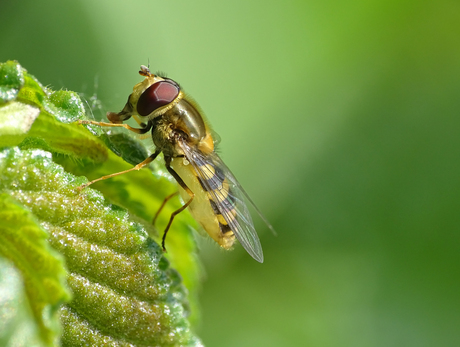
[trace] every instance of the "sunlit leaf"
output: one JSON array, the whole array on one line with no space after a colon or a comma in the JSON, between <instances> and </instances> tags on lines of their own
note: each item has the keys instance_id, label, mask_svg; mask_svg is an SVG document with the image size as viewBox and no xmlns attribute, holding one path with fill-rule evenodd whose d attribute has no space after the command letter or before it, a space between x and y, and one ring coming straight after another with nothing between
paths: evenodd
<instances>
[{"instance_id":1,"label":"sunlit leaf","mask_svg":"<svg viewBox=\"0 0 460 347\"><path fill-rule=\"evenodd\" d=\"M75 124L75 120L85 118L83 103L76 93L67 91L52 91L44 87L15 61L0 65L3 98L0 103L0 116L6 115L10 121L0 120L0 148L19 147L4 150L0 160L0 191L24 206L47 232L49 244L64 256L68 270L67 283L74 295L73 300L62 306L57 305L63 326L62 342L68 345L96 345L111 342L115 345L200 345L199 340L192 333L188 319L190 312L196 317L196 302L199 267L195 253L195 244L190 228L196 224L187 213L180 214L168 235L167 245L168 253L164 254L156 242L162 236L150 225L153 216L165 197L176 189L176 185L160 171L154 174L146 169L120 176L94 185L102 194L88 188L79 193L75 188L83 183L88 179L128 169L148 155L142 143L124 135L105 133L100 128ZM162 230L171 212L179 206L179 200L169 203L158 220L158 229ZM159 162L152 166L158 168Z\"/></svg>"}]
</instances>

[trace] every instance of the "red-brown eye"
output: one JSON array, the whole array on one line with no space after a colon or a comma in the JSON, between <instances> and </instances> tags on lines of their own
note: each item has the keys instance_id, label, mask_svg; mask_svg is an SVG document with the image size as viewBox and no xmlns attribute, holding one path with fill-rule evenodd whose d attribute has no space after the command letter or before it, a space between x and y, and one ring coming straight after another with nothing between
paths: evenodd
<instances>
[{"instance_id":1,"label":"red-brown eye","mask_svg":"<svg viewBox=\"0 0 460 347\"><path fill-rule=\"evenodd\" d=\"M151 113L157 109L170 103L177 97L180 91L178 85L166 80L155 83L145 90L139 98L137 105L137 111L139 115L143 116L147 116Z\"/></svg>"}]
</instances>

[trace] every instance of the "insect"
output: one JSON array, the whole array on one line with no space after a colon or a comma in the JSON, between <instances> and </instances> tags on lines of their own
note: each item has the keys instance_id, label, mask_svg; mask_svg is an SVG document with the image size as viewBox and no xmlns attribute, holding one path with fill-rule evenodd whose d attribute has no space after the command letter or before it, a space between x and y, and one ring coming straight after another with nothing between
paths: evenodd
<instances>
[{"instance_id":1,"label":"insect","mask_svg":"<svg viewBox=\"0 0 460 347\"><path fill-rule=\"evenodd\" d=\"M250 255L259 262L263 263L263 251L250 214L244 201L245 197L256 209L269 228L274 230L257 208L231 172L215 152L215 143L209 127L196 103L189 98L175 81L151 73L148 67L142 65L138 74L146 78L136 85L121 113L107 112L110 123L82 120L78 123L114 127L123 127L138 134L144 134L150 131L156 148L155 152L142 162L128 170L101 177L85 184L79 188L84 188L96 182L134 170L138 170L152 162L159 154L163 153L167 170L174 178L182 189L179 190L185 204L172 213L162 239L162 246L165 251L165 242L167 233L176 215L188 207L192 215L210 236L224 249L230 249L234 243L236 238ZM132 116L141 127L135 128L123 123ZM156 215L154 221L165 204L174 194L166 198Z\"/></svg>"}]
</instances>

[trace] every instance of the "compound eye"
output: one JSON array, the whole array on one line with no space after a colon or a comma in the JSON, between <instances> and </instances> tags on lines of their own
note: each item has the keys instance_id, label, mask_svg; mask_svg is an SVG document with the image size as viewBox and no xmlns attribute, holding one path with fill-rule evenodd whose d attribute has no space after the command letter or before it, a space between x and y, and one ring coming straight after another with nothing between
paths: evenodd
<instances>
[{"instance_id":1,"label":"compound eye","mask_svg":"<svg viewBox=\"0 0 460 347\"><path fill-rule=\"evenodd\" d=\"M159 108L168 104L172 102L179 95L180 89L177 84L165 80L155 83L145 90L139 98L137 105L137 111L139 115L143 116L147 116L151 113Z\"/></svg>"}]
</instances>

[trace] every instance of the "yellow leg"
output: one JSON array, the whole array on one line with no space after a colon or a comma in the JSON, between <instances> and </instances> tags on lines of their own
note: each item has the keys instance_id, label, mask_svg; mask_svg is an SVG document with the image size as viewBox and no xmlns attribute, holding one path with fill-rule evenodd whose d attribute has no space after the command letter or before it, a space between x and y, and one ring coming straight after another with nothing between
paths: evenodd
<instances>
[{"instance_id":1,"label":"yellow leg","mask_svg":"<svg viewBox=\"0 0 460 347\"><path fill-rule=\"evenodd\" d=\"M170 219L166 228L165 229L162 239L162 245L163 251L165 251L166 253L165 242L167 233L176 215L178 214L187 208L193 200L195 195L178 174L170 167L171 157L165 157L166 167L168 171L175 179L182 188L189 194L190 198L190 200L186 202L183 206L172 213Z\"/></svg>"},{"instance_id":2,"label":"yellow leg","mask_svg":"<svg viewBox=\"0 0 460 347\"><path fill-rule=\"evenodd\" d=\"M143 134L149 131L151 127L151 123L150 125L148 124L145 128L137 129L139 128L134 128L126 124L118 124L114 123L100 122L88 120L80 120L76 123L81 124L89 124L101 126L110 127L122 127L126 129L134 132L138 134Z\"/></svg>"},{"instance_id":3,"label":"yellow leg","mask_svg":"<svg viewBox=\"0 0 460 347\"><path fill-rule=\"evenodd\" d=\"M147 123L145 123L141 120L139 116L133 114L132 117L142 128L145 128L146 124Z\"/></svg>"},{"instance_id":4,"label":"yellow leg","mask_svg":"<svg viewBox=\"0 0 460 347\"><path fill-rule=\"evenodd\" d=\"M77 188L79 192L80 191L85 188L94 183L100 181L113 177L127 173L132 171L139 170L153 161L157 157L160 152L161 151L157 151L154 153L142 162L133 167L133 168L123 171L100 177L100 178L94 180L82 185Z\"/></svg>"},{"instance_id":5,"label":"yellow leg","mask_svg":"<svg viewBox=\"0 0 460 347\"><path fill-rule=\"evenodd\" d=\"M152 221L153 226L154 225L160 213L168 201L173 197L178 194L178 192L174 192L176 193L171 194L165 198L162 204L155 215Z\"/></svg>"}]
</instances>

